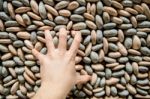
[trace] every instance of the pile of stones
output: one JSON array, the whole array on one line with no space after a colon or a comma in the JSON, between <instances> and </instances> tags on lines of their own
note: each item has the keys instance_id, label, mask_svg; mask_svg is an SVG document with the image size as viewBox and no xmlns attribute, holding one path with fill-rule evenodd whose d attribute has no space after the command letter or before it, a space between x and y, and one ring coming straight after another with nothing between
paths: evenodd
<instances>
[{"instance_id":1,"label":"pile of stones","mask_svg":"<svg viewBox=\"0 0 150 99\"><path fill-rule=\"evenodd\" d=\"M82 40L75 60L76 64L75 69L82 75L87 74L92 76L92 80L83 85L75 85L67 98L78 99L123 99L134 99L138 98L145 99L150 99L150 33L150 0L0 0L0 98L15 99L21 98L23 99L30 98L35 95L36 92L40 86L41 82L40 77L40 66L30 50L35 47L39 51L44 54L48 51L45 46L44 29L52 29L50 33L52 35L54 44L58 45L58 32L61 27L65 27L68 31L73 30L81 31L82 36ZM69 48L75 35L70 32L67 37L68 48Z\"/></svg>"}]
</instances>

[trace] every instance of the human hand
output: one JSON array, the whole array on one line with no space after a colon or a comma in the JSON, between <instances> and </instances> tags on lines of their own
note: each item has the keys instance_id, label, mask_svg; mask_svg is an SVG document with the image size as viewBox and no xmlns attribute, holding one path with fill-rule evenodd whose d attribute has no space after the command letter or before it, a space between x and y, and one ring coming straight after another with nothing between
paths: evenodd
<instances>
[{"instance_id":1,"label":"human hand","mask_svg":"<svg viewBox=\"0 0 150 99\"><path fill-rule=\"evenodd\" d=\"M58 90L62 90L62 91L65 96L71 89L74 85L79 83L80 84L87 82L91 77L87 75L76 75L75 64L75 59L81 40L81 33L78 31L74 31L72 32L76 32L75 35L74 40L69 50L67 50L67 33L66 29L62 28L59 32L59 43L57 48L55 48L54 44L49 30L45 30L45 34L46 44L48 50L46 55L44 55L40 53L35 49L32 50L32 52L39 61L39 62L41 66L41 77L42 83L41 81L41 86L50 88L55 89L58 93Z\"/></svg>"}]
</instances>

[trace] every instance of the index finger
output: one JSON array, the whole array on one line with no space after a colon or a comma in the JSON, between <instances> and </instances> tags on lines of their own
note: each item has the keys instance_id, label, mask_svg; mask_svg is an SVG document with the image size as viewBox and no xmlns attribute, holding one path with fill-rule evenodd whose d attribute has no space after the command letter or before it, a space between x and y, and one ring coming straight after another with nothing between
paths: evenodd
<instances>
[{"instance_id":1,"label":"index finger","mask_svg":"<svg viewBox=\"0 0 150 99\"><path fill-rule=\"evenodd\" d=\"M79 31L74 31L72 32L76 32L75 35L73 42L69 50L70 54L75 57L77 53L81 40L81 32Z\"/></svg>"},{"instance_id":2,"label":"index finger","mask_svg":"<svg viewBox=\"0 0 150 99\"><path fill-rule=\"evenodd\" d=\"M48 53L52 53L50 52L53 51L55 47L54 46L52 37L49 30L45 30L45 34L46 44L48 51Z\"/></svg>"}]
</instances>

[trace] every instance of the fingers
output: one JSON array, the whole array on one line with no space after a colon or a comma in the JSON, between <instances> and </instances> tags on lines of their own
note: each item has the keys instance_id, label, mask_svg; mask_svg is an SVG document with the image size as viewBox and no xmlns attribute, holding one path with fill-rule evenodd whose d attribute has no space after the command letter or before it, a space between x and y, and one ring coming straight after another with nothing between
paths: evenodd
<instances>
[{"instance_id":1,"label":"fingers","mask_svg":"<svg viewBox=\"0 0 150 99\"><path fill-rule=\"evenodd\" d=\"M43 58L43 54L42 54L35 49L32 49L32 52L35 57L39 60Z\"/></svg>"},{"instance_id":2,"label":"fingers","mask_svg":"<svg viewBox=\"0 0 150 99\"><path fill-rule=\"evenodd\" d=\"M75 57L77 53L77 51L79 47L81 40L81 33L78 31L76 31L74 39L72 44L69 50L70 54L73 54L71 55Z\"/></svg>"},{"instance_id":3,"label":"fingers","mask_svg":"<svg viewBox=\"0 0 150 99\"><path fill-rule=\"evenodd\" d=\"M91 76L87 75L78 75L77 77L76 84L84 84L91 79Z\"/></svg>"},{"instance_id":4,"label":"fingers","mask_svg":"<svg viewBox=\"0 0 150 99\"><path fill-rule=\"evenodd\" d=\"M65 52L66 51L67 43L67 32L65 28L61 28L59 32L59 43L58 48L60 51L61 52Z\"/></svg>"},{"instance_id":5,"label":"fingers","mask_svg":"<svg viewBox=\"0 0 150 99\"><path fill-rule=\"evenodd\" d=\"M48 51L48 53L52 53L50 52L54 50L54 46L52 37L49 30L45 30L45 34L46 44Z\"/></svg>"}]
</instances>

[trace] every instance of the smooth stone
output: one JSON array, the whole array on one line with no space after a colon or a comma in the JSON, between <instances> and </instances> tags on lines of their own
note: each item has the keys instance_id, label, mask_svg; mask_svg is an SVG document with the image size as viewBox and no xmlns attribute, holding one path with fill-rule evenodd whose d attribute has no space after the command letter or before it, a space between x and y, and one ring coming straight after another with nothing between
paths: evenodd
<instances>
[{"instance_id":1,"label":"smooth stone","mask_svg":"<svg viewBox=\"0 0 150 99\"><path fill-rule=\"evenodd\" d=\"M29 6L30 2L29 4L29 0L20 0L25 6Z\"/></svg>"},{"instance_id":2,"label":"smooth stone","mask_svg":"<svg viewBox=\"0 0 150 99\"><path fill-rule=\"evenodd\" d=\"M17 77L19 82L22 83L26 82L25 81L24 77L22 75L18 75L18 77Z\"/></svg>"},{"instance_id":3,"label":"smooth stone","mask_svg":"<svg viewBox=\"0 0 150 99\"><path fill-rule=\"evenodd\" d=\"M106 30L102 33L104 33L104 36L109 37L111 37L116 36L118 31L115 29L111 29L113 30Z\"/></svg>"},{"instance_id":4,"label":"smooth stone","mask_svg":"<svg viewBox=\"0 0 150 99\"><path fill-rule=\"evenodd\" d=\"M4 10L3 9L3 2L5 1L1 0L0 1L0 11Z\"/></svg>"},{"instance_id":5,"label":"smooth stone","mask_svg":"<svg viewBox=\"0 0 150 99\"><path fill-rule=\"evenodd\" d=\"M140 66L139 68L139 72L144 73L148 72L149 71L148 67Z\"/></svg>"},{"instance_id":6,"label":"smooth stone","mask_svg":"<svg viewBox=\"0 0 150 99\"><path fill-rule=\"evenodd\" d=\"M54 6L54 1L52 0L43 0L44 3L50 5L50 6Z\"/></svg>"},{"instance_id":7,"label":"smooth stone","mask_svg":"<svg viewBox=\"0 0 150 99\"><path fill-rule=\"evenodd\" d=\"M75 14L83 14L86 10L87 9L83 6L81 7L79 7L76 9L74 11Z\"/></svg>"},{"instance_id":8,"label":"smooth stone","mask_svg":"<svg viewBox=\"0 0 150 99\"><path fill-rule=\"evenodd\" d=\"M112 75L114 77L120 77L124 75L125 73L125 71L123 70L119 70L121 71L113 72Z\"/></svg>"},{"instance_id":9,"label":"smooth stone","mask_svg":"<svg viewBox=\"0 0 150 99\"><path fill-rule=\"evenodd\" d=\"M118 49L119 49L117 45L113 43L109 43L109 49L113 51L118 51Z\"/></svg>"},{"instance_id":10,"label":"smooth stone","mask_svg":"<svg viewBox=\"0 0 150 99\"><path fill-rule=\"evenodd\" d=\"M2 64L3 66L8 67L13 67L17 64L12 60L5 60L7 61L3 61Z\"/></svg>"},{"instance_id":11,"label":"smooth stone","mask_svg":"<svg viewBox=\"0 0 150 99\"><path fill-rule=\"evenodd\" d=\"M129 95L129 92L126 90L124 90L118 93L118 94L123 97L125 97Z\"/></svg>"},{"instance_id":12,"label":"smooth stone","mask_svg":"<svg viewBox=\"0 0 150 99\"><path fill-rule=\"evenodd\" d=\"M96 51L100 50L103 46L103 44L98 44L92 47L92 51Z\"/></svg>"},{"instance_id":13,"label":"smooth stone","mask_svg":"<svg viewBox=\"0 0 150 99\"><path fill-rule=\"evenodd\" d=\"M109 79L111 77L112 73L111 69L106 68L105 71L105 75L106 79Z\"/></svg>"},{"instance_id":14,"label":"smooth stone","mask_svg":"<svg viewBox=\"0 0 150 99\"><path fill-rule=\"evenodd\" d=\"M12 3L12 5L18 7L22 7L23 5L23 3L19 1L15 0L13 0Z\"/></svg>"},{"instance_id":15,"label":"smooth stone","mask_svg":"<svg viewBox=\"0 0 150 99\"><path fill-rule=\"evenodd\" d=\"M18 48L19 47L23 47L24 45L23 41L19 40L13 42L13 46Z\"/></svg>"},{"instance_id":16,"label":"smooth stone","mask_svg":"<svg viewBox=\"0 0 150 99\"><path fill-rule=\"evenodd\" d=\"M102 92L96 93L93 95L97 97L102 97L105 93L105 91L100 91Z\"/></svg>"},{"instance_id":17,"label":"smooth stone","mask_svg":"<svg viewBox=\"0 0 150 99\"><path fill-rule=\"evenodd\" d=\"M97 1L97 7L96 5L97 11L97 12L100 16L102 14L103 8L103 4L100 0L98 3Z\"/></svg>"},{"instance_id":18,"label":"smooth stone","mask_svg":"<svg viewBox=\"0 0 150 99\"><path fill-rule=\"evenodd\" d=\"M91 59L88 57L84 57L83 60L84 63L89 64L91 63Z\"/></svg>"},{"instance_id":19,"label":"smooth stone","mask_svg":"<svg viewBox=\"0 0 150 99\"><path fill-rule=\"evenodd\" d=\"M67 1L61 1L55 5L55 9L58 10L62 9L68 6L69 2Z\"/></svg>"},{"instance_id":20,"label":"smooth stone","mask_svg":"<svg viewBox=\"0 0 150 99\"><path fill-rule=\"evenodd\" d=\"M139 21L143 21L147 19L147 17L145 15L141 14L137 15L136 16L136 20Z\"/></svg>"},{"instance_id":21,"label":"smooth stone","mask_svg":"<svg viewBox=\"0 0 150 99\"><path fill-rule=\"evenodd\" d=\"M53 22L46 19L42 21L45 23L45 24L53 27L57 25Z\"/></svg>"},{"instance_id":22,"label":"smooth stone","mask_svg":"<svg viewBox=\"0 0 150 99\"><path fill-rule=\"evenodd\" d=\"M137 27L142 28L150 28L150 22L148 21L143 21L137 25L139 26Z\"/></svg>"},{"instance_id":23,"label":"smooth stone","mask_svg":"<svg viewBox=\"0 0 150 99\"><path fill-rule=\"evenodd\" d=\"M100 87L104 87L105 85L106 80L105 77L103 77L100 82Z\"/></svg>"},{"instance_id":24,"label":"smooth stone","mask_svg":"<svg viewBox=\"0 0 150 99\"><path fill-rule=\"evenodd\" d=\"M139 80L138 79L137 84L141 85L145 85L149 84L149 80L147 79L142 79L144 80Z\"/></svg>"},{"instance_id":25,"label":"smooth stone","mask_svg":"<svg viewBox=\"0 0 150 99\"><path fill-rule=\"evenodd\" d=\"M136 29L131 28L129 29L125 32L125 35L135 35L137 31Z\"/></svg>"},{"instance_id":26,"label":"smooth stone","mask_svg":"<svg viewBox=\"0 0 150 99\"><path fill-rule=\"evenodd\" d=\"M129 24L130 22L131 21L127 18L122 16L119 18L122 19L123 23Z\"/></svg>"},{"instance_id":27,"label":"smooth stone","mask_svg":"<svg viewBox=\"0 0 150 99\"><path fill-rule=\"evenodd\" d=\"M11 19L10 18L5 12L0 12L0 19L5 20L3 21L7 21Z\"/></svg>"},{"instance_id":28,"label":"smooth stone","mask_svg":"<svg viewBox=\"0 0 150 99\"><path fill-rule=\"evenodd\" d=\"M44 3L42 2L40 2L39 5L39 12L40 16L44 19L47 18L47 14Z\"/></svg>"},{"instance_id":29,"label":"smooth stone","mask_svg":"<svg viewBox=\"0 0 150 99\"><path fill-rule=\"evenodd\" d=\"M86 5L86 1L84 0L77 0L77 1L80 5L85 6Z\"/></svg>"},{"instance_id":30,"label":"smooth stone","mask_svg":"<svg viewBox=\"0 0 150 99\"><path fill-rule=\"evenodd\" d=\"M26 30L31 31L36 30L38 27L35 25L29 25L26 29Z\"/></svg>"},{"instance_id":31,"label":"smooth stone","mask_svg":"<svg viewBox=\"0 0 150 99\"><path fill-rule=\"evenodd\" d=\"M132 39L128 37L127 37L124 42L124 45L126 49L130 49L132 46Z\"/></svg>"},{"instance_id":32,"label":"smooth stone","mask_svg":"<svg viewBox=\"0 0 150 99\"><path fill-rule=\"evenodd\" d=\"M128 73L131 74L133 71L132 65L128 62L127 61L125 68Z\"/></svg>"},{"instance_id":33,"label":"smooth stone","mask_svg":"<svg viewBox=\"0 0 150 99\"><path fill-rule=\"evenodd\" d=\"M138 56L128 56L129 60L136 62L138 62L142 61L142 57Z\"/></svg>"},{"instance_id":34,"label":"smooth stone","mask_svg":"<svg viewBox=\"0 0 150 99\"><path fill-rule=\"evenodd\" d=\"M117 94L117 88L113 86L112 86L110 90L112 95L112 96L116 96Z\"/></svg>"},{"instance_id":35,"label":"smooth stone","mask_svg":"<svg viewBox=\"0 0 150 99\"><path fill-rule=\"evenodd\" d=\"M6 28L7 27L19 26L20 25L16 22L18 21L6 21L5 24Z\"/></svg>"},{"instance_id":36,"label":"smooth stone","mask_svg":"<svg viewBox=\"0 0 150 99\"><path fill-rule=\"evenodd\" d=\"M90 35L91 31L90 33L90 30L85 29L81 29L81 31L80 29L81 35Z\"/></svg>"},{"instance_id":37,"label":"smooth stone","mask_svg":"<svg viewBox=\"0 0 150 99\"><path fill-rule=\"evenodd\" d=\"M15 35L16 34L10 33L8 34L10 39L14 41L16 41L17 40L17 36Z\"/></svg>"},{"instance_id":38,"label":"smooth stone","mask_svg":"<svg viewBox=\"0 0 150 99\"><path fill-rule=\"evenodd\" d=\"M34 61L28 61L30 60L26 61L23 63L27 66L33 66L37 63Z\"/></svg>"},{"instance_id":39,"label":"smooth stone","mask_svg":"<svg viewBox=\"0 0 150 99\"><path fill-rule=\"evenodd\" d=\"M84 45L85 45L89 44L91 40L91 36L89 35L84 39L83 44Z\"/></svg>"},{"instance_id":40,"label":"smooth stone","mask_svg":"<svg viewBox=\"0 0 150 99\"><path fill-rule=\"evenodd\" d=\"M134 85L137 83L137 79L135 75L131 75L131 79L130 82L133 86Z\"/></svg>"},{"instance_id":41,"label":"smooth stone","mask_svg":"<svg viewBox=\"0 0 150 99\"><path fill-rule=\"evenodd\" d=\"M13 56L13 60L14 60L16 64L21 66L24 65L24 64L20 58L15 56L14 58Z\"/></svg>"},{"instance_id":42,"label":"smooth stone","mask_svg":"<svg viewBox=\"0 0 150 99\"><path fill-rule=\"evenodd\" d=\"M96 37L97 43L102 43L103 39L103 34L101 30L97 30L96 32L97 38Z\"/></svg>"},{"instance_id":43,"label":"smooth stone","mask_svg":"<svg viewBox=\"0 0 150 99\"><path fill-rule=\"evenodd\" d=\"M74 30L81 30L86 29L87 26L86 25L84 22L79 22L73 25L73 27ZM83 33L82 32L82 34L83 34Z\"/></svg>"},{"instance_id":44,"label":"smooth stone","mask_svg":"<svg viewBox=\"0 0 150 99\"><path fill-rule=\"evenodd\" d=\"M103 21L101 17L102 16L96 15L95 20L96 20L96 24L98 29L102 29L103 25Z\"/></svg>"},{"instance_id":45,"label":"smooth stone","mask_svg":"<svg viewBox=\"0 0 150 99\"><path fill-rule=\"evenodd\" d=\"M54 20L55 23L57 24L61 24L62 25L67 24L69 20L67 20L69 19L62 16L57 16Z\"/></svg>"},{"instance_id":46,"label":"smooth stone","mask_svg":"<svg viewBox=\"0 0 150 99\"><path fill-rule=\"evenodd\" d=\"M128 0L124 0L123 2L122 0L122 5L126 7L132 7L133 3L133 2Z\"/></svg>"},{"instance_id":47,"label":"smooth stone","mask_svg":"<svg viewBox=\"0 0 150 99\"><path fill-rule=\"evenodd\" d=\"M107 23L103 25L103 28L107 30L108 29L112 29L116 27L116 23Z\"/></svg>"},{"instance_id":48,"label":"smooth stone","mask_svg":"<svg viewBox=\"0 0 150 99\"><path fill-rule=\"evenodd\" d=\"M9 73L7 69L5 68L7 67L2 67L2 69L1 73L3 77L6 77Z\"/></svg>"},{"instance_id":49,"label":"smooth stone","mask_svg":"<svg viewBox=\"0 0 150 99\"><path fill-rule=\"evenodd\" d=\"M147 47L141 47L140 50L143 55L149 56L150 54L150 49Z\"/></svg>"},{"instance_id":50,"label":"smooth stone","mask_svg":"<svg viewBox=\"0 0 150 99\"><path fill-rule=\"evenodd\" d=\"M118 60L119 63L125 63L129 61L128 57L120 57Z\"/></svg>"},{"instance_id":51,"label":"smooth stone","mask_svg":"<svg viewBox=\"0 0 150 99\"><path fill-rule=\"evenodd\" d=\"M16 74L21 75L22 75L25 70L24 67L15 67L15 70Z\"/></svg>"},{"instance_id":52,"label":"smooth stone","mask_svg":"<svg viewBox=\"0 0 150 99\"><path fill-rule=\"evenodd\" d=\"M8 3L9 2L5 1L3 3L3 9L5 13L8 13Z\"/></svg>"},{"instance_id":53,"label":"smooth stone","mask_svg":"<svg viewBox=\"0 0 150 99\"><path fill-rule=\"evenodd\" d=\"M140 37L145 37L143 38L147 37L147 33L145 32L137 32L136 35Z\"/></svg>"},{"instance_id":54,"label":"smooth stone","mask_svg":"<svg viewBox=\"0 0 150 99\"><path fill-rule=\"evenodd\" d=\"M85 65L85 69L89 75L92 75L93 71L91 67L89 65Z\"/></svg>"},{"instance_id":55,"label":"smooth stone","mask_svg":"<svg viewBox=\"0 0 150 99\"><path fill-rule=\"evenodd\" d=\"M40 69L38 66L32 66L31 69L32 72L37 73L41 70Z\"/></svg>"},{"instance_id":56,"label":"smooth stone","mask_svg":"<svg viewBox=\"0 0 150 99\"><path fill-rule=\"evenodd\" d=\"M110 6L111 6L112 2L111 4L111 0L102 0L105 5Z\"/></svg>"},{"instance_id":57,"label":"smooth stone","mask_svg":"<svg viewBox=\"0 0 150 99\"><path fill-rule=\"evenodd\" d=\"M90 55L91 60L93 63L97 63L99 61L99 57L97 53L92 51Z\"/></svg>"},{"instance_id":58,"label":"smooth stone","mask_svg":"<svg viewBox=\"0 0 150 99\"><path fill-rule=\"evenodd\" d=\"M148 94L147 91L145 91L139 88L136 88L137 92L142 95L144 95L144 96Z\"/></svg>"},{"instance_id":59,"label":"smooth stone","mask_svg":"<svg viewBox=\"0 0 150 99\"><path fill-rule=\"evenodd\" d=\"M84 21L84 17L82 15L74 14L72 15L71 15L70 19L75 22L80 22Z\"/></svg>"}]
</instances>

